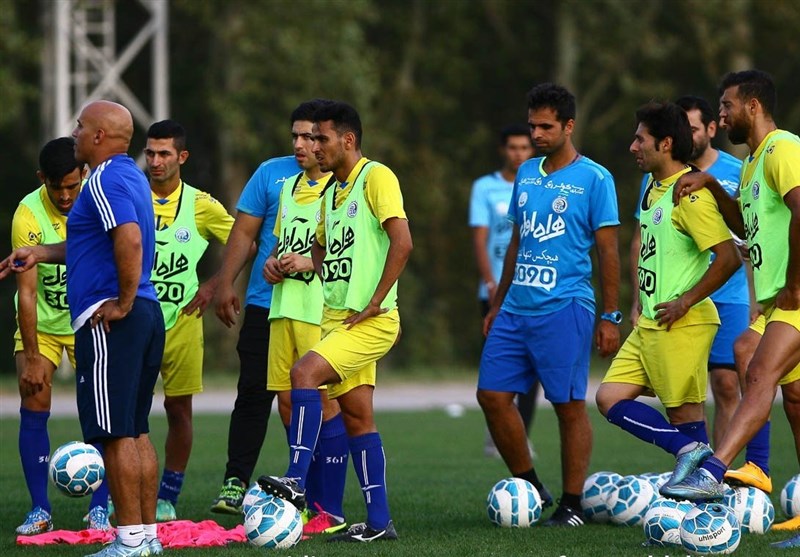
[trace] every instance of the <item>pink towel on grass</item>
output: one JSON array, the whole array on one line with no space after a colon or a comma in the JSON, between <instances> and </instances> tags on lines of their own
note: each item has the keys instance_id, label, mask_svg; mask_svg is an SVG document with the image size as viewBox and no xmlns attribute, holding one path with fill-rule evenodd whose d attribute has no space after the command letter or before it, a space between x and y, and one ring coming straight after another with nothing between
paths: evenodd
<instances>
[{"instance_id":1,"label":"pink towel on grass","mask_svg":"<svg viewBox=\"0 0 800 557\"><path fill-rule=\"evenodd\" d=\"M177 520L158 524L158 533L159 539L165 548L205 547L222 546L232 542L245 542L246 538L242 524L228 531L213 520L197 522L186 520ZM84 530L78 531L59 530L31 536L17 536L17 545L44 545L60 543L73 544L84 544L107 543L113 541L115 537L115 531L106 532L95 530Z\"/></svg>"}]
</instances>

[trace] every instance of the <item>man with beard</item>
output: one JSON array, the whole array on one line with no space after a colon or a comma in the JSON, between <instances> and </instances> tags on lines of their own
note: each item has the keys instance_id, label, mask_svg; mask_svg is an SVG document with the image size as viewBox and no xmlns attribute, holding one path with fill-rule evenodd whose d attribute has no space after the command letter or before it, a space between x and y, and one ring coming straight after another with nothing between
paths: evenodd
<instances>
[{"instance_id":1,"label":"man with beard","mask_svg":"<svg viewBox=\"0 0 800 557\"><path fill-rule=\"evenodd\" d=\"M777 96L772 77L758 69L726 74L720 86L720 122L734 144L746 143L751 153L743 167L739 203L730 199L716 180L708 174L698 174L683 179L674 192L676 201L706 186L713 194L730 229L747 240L757 301L764 307L765 328L760 342L747 368L745 391L724 437L714 453L682 481L662 489L662 494L669 497L694 500L723 498L722 480L731 462L768 419L777 386L782 385L784 399L793 404L800 402L797 382L792 377L800 357L800 186L800 138L777 127L773 117ZM787 411L797 447L800 423ZM783 547L800 547L800 535L783 542Z\"/></svg>"}]
</instances>

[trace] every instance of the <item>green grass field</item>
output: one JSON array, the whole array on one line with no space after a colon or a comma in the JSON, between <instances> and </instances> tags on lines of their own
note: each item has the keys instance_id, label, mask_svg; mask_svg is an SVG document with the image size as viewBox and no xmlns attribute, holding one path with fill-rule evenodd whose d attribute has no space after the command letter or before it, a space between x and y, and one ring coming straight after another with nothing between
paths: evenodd
<instances>
[{"instance_id":1,"label":"green grass field","mask_svg":"<svg viewBox=\"0 0 800 557\"><path fill-rule=\"evenodd\" d=\"M470 411L460 418L450 418L442 410L420 413L379 413L378 421L386 449L390 505L400 538L399 542L362 545L327 544L322 540L308 541L285 551L270 551L237 544L223 548L187 549L166 552L187 557L216 556L251 556L264 551L272 555L330 557L350 555L433 556L509 556L522 555L579 557L604 556L658 557L686 555L677 548L642 548L642 529L595 524L576 529L502 529L491 526L485 513L485 497L493 483L508 474L502 462L482 455L484 428L480 412ZM179 518L202 520L214 518L230 529L238 523L237 518L211 514L206 511L221 483L226 451L228 419L225 415L196 416L195 447L178 508ZM5 458L0 461L0 490L4 496L0 512L2 527L0 553L18 556L79 556L99 550L97 546L16 547L13 530L23 519L30 505L17 454L17 419L3 418L0 424L0 445ZM596 440L590 471L611 470L624 474L670 470L674 460L654 446L645 445L605 422L594 408L590 409ZM539 458L535 461L540 476L555 495L560 491L557 421L547 404L537 414L533 439ZM787 422L780 408L774 408L772 474L777 488L771 499L778 505L780 488L798 469ZM275 414L257 472L283 473L287 455L283 433ZM56 529L79 529L89 500L68 499L50 489ZM762 536L746 535L736 553L745 556L775 555L768 543L785 538L787 534L772 533ZM345 508L350 522L363 521L365 508L352 470L348 479ZM52 448L80 436L76 419L54 419L50 423ZM152 418L153 438L161 454L166 425L164 416Z\"/></svg>"}]
</instances>

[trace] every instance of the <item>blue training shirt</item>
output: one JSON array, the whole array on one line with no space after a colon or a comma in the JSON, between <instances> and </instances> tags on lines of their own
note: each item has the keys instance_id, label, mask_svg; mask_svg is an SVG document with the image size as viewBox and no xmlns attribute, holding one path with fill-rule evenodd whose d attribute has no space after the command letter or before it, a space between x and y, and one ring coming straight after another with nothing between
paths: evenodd
<instances>
[{"instance_id":1,"label":"blue training shirt","mask_svg":"<svg viewBox=\"0 0 800 557\"><path fill-rule=\"evenodd\" d=\"M469 219L469 227L488 227L487 250L495 283L499 282L502 271L505 254L512 235L513 225L508 219L508 210L513 188L513 182L509 182L504 179L500 170L480 178L473 183L470 200ZM479 300L488 300L488 290L482 279L479 285L478 296Z\"/></svg>"},{"instance_id":2,"label":"blue training shirt","mask_svg":"<svg viewBox=\"0 0 800 557\"><path fill-rule=\"evenodd\" d=\"M273 286L263 278L262 271L265 262L278 240L274 235L274 229L279 203L281 189L285 180L296 175L302 170L293 155L269 159L261 164L244 187L237 204L237 210L254 217L264 219L259 232L258 249L251 271L246 293L245 305L255 305L266 309L270 308Z\"/></svg>"},{"instance_id":3,"label":"blue training shirt","mask_svg":"<svg viewBox=\"0 0 800 557\"><path fill-rule=\"evenodd\" d=\"M708 168L707 172L716 178L726 192L733 198L738 198L742 161L722 150L718 150L718 159ZM750 302L746 271L743 265L732 275L730 279L710 296L711 300L719 303L740 304L749 305ZM651 176L648 172L643 178L634 217L639 220L643 195Z\"/></svg>"},{"instance_id":4,"label":"blue training shirt","mask_svg":"<svg viewBox=\"0 0 800 557\"><path fill-rule=\"evenodd\" d=\"M150 280L150 273L153 266L155 247L154 213L149 182L132 158L124 154L110 157L94 169L71 210L67 222L66 262L67 268L67 295L74 330L78 330L89 316L83 314L106 299L119 297L119 279L114 256L114 246L109 232L120 225L132 222L140 226L142 241L142 270L136 296L157 301L156 292Z\"/></svg>"},{"instance_id":5,"label":"blue training shirt","mask_svg":"<svg viewBox=\"0 0 800 557\"><path fill-rule=\"evenodd\" d=\"M525 162L518 171L507 218L519 227L520 240L514 277L501 309L515 314L528 315L541 315L550 313L566 306L574 300L594 314L595 310L594 292L591 281L592 269L590 251L595 242L595 232L602 227L620 225L614 180L605 168L584 156L549 175L543 170L544 158L535 158Z\"/></svg>"}]
</instances>

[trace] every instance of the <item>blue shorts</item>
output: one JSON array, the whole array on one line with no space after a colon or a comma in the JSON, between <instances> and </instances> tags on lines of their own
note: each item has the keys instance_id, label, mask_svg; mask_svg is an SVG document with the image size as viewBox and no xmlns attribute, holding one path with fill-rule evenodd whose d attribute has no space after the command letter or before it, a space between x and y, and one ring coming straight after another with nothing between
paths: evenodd
<instances>
[{"instance_id":1,"label":"blue shorts","mask_svg":"<svg viewBox=\"0 0 800 557\"><path fill-rule=\"evenodd\" d=\"M749 327L749 304L738 304L714 302L720 318L721 323L713 342L709 358L708 366L709 370L723 368L735 370L734 347L734 341Z\"/></svg>"},{"instance_id":2,"label":"blue shorts","mask_svg":"<svg viewBox=\"0 0 800 557\"><path fill-rule=\"evenodd\" d=\"M551 314L539 316L523 316L501 310L494 322L482 352L477 389L491 391L525 393L530 390L535 381L540 381L546 398L553 403L564 403L574 400L585 400L588 381L589 362L594 325L594 315L575 301L566 307Z\"/></svg>"},{"instance_id":3,"label":"blue shorts","mask_svg":"<svg viewBox=\"0 0 800 557\"><path fill-rule=\"evenodd\" d=\"M113 438L136 437L149 431L148 418L152 403L154 386L158 377L163 354L165 334L163 316L158 302L136 297L131 311L124 319L110 322L110 332L106 333L102 325L92 328L88 322L75 333L77 400L80 421L85 442L95 442Z\"/></svg>"}]
</instances>

